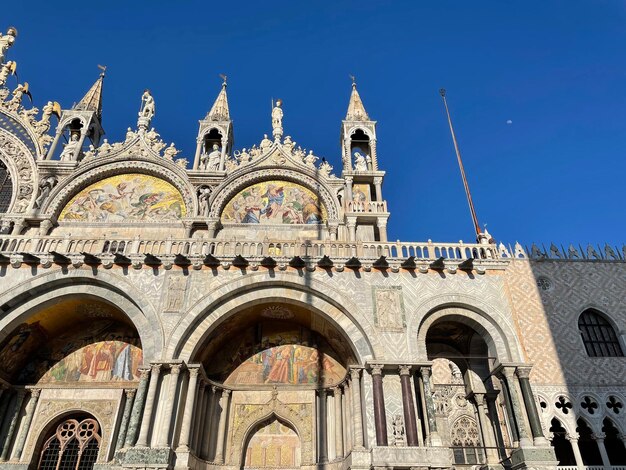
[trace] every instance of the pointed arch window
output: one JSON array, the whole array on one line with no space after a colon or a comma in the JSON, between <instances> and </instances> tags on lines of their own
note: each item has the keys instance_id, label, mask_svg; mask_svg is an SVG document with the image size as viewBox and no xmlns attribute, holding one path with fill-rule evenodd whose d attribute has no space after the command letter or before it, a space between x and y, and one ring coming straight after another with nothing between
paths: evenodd
<instances>
[{"instance_id":1,"label":"pointed arch window","mask_svg":"<svg viewBox=\"0 0 626 470\"><path fill-rule=\"evenodd\" d=\"M38 470L92 470L97 459L101 438L99 431L99 426L96 420L89 418L81 421L74 419L67 419L57 426L53 435L46 440L41 451Z\"/></svg>"},{"instance_id":2,"label":"pointed arch window","mask_svg":"<svg viewBox=\"0 0 626 470\"><path fill-rule=\"evenodd\" d=\"M592 309L588 309L581 314L578 321L579 330L588 356L593 357L623 357L624 355L617 336L611 324L605 318L602 314Z\"/></svg>"},{"instance_id":3,"label":"pointed arch window","mask_svg":"<svg viewBox=\"0 0 626 470\"><path fill-rule=\"evenodd\" d=\"M457 464L479 464L484 463L485 458L483 448L480 439L480 433L476 422L467 416L463 416L454 423L451 434L452 440L452 446L455 462Z\"/></svg>"}]
</instances>

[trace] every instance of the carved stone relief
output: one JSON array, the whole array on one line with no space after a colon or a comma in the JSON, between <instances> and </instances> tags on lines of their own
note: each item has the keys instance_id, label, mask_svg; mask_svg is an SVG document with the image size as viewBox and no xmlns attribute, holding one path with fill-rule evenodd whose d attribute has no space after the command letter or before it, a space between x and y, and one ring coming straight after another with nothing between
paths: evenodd
<instances>
[{"instance_id":1,"label":"carved stone relief","mask_svg":"<svg viewBox=\"0 0 626 470\"><path fill-rule=\"evenodd\" d=\"M1 129L0 130L0 158L9 170L14 187L12 201L7 213L24 213L31 206L36 193L35 189L37 180L34 158L28 151L22 142L11 134Z\"/></svg>"},{"instance_id":2,"label":"carved stone relief","mask_svg":"<svg viewBox=\"0 0 626 470\"><path fill-rule=\"evenodd\" d=\"M395 330L403 328L405 324L403 300L401 286L387 288L373 288L375 312L376 324L382 329L390 329Z\"/></svg>"}]
</instances>

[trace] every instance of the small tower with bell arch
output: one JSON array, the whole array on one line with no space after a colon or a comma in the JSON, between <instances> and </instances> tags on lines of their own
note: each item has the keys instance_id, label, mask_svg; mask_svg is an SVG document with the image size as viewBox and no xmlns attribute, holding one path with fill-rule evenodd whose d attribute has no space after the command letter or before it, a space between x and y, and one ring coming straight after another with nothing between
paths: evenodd
<instances>
[{"instance_id":1,"label":"small tower with bell arch","mask_svg":"<svg viewBox=\"0 0 626 470\"><path fill-rule=\"evenodd\" d=\"M62 110L54 139L50 148L45 156L46 160L58 159L65 162L76 162L82 158L84 147L89 146L98 147L102 137L105 133L102 124L102 90L106 67L99 66L102 70L99 77L82 99L69 110ZM64 139L65 145L62 150L60 144Z\"/></svg>"},{"instance_id":2,"label":"small tower with bell arch","mask_svg":"<svg viewBox=\"0 0 626 470\"><path fill-rule=\"evenodd\" d=\"M389 215L386 202L383 198L382 191L382 183L385 172L379 170L378 166L376 140L376 121L371 120L364 106L357 89L355 78L352 77L352 90L346 116L342 123L341 135L343 168L342 175L345 182L343 202L349 241L387 241L387 222Z\"/></svg>"},{"instance_id":3,"label":"small tower with bell arch","mask_svg":"<svg viewBox=\"0 0 626 470\"><path fill-rule=\"evenodd\" d=\"M227 95L227 80L225 75L221 75L223 80L222 88L209 112L204 119L199 121L199 130L197 140L197 145L194 159L193 170L208 171L224 171L225 160L227 155L231 153L234 142L233 129L233 122L230 117ZM219 161L215 158L217 150L219 153Z\"/></svg>"}]
</instances>

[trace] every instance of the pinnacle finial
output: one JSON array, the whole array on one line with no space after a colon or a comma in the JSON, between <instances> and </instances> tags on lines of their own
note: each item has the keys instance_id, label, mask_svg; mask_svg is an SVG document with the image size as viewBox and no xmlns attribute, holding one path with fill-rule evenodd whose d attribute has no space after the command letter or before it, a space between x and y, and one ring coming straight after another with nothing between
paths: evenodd
<instances>
[{"instance_id":1,"label":"pinnacle finial","mask_svg":"<svg viewBox=\"0 0 626 470\"><path fill-rule=\"evenodd\" d=\"M98 68L101 70L100 77L104 77L107 68L106 64L105 66L98 64Z\"/></svg>"},{"instance_id":2,"label":"pinnacle finial","mask_svg":"<svg viewBox=\"0 0 626 470\"><path fill-rule=\"evenodd\" d=\"M352 81L352 87L355 88L356 88L356 78L353 74L349 74L349 76Z\"/></svg>"},{"instance_id":3,"label":"pinnacle finial","mask_svg":"<svg viewBox=\"0 0 626 470\"><path fill-rule=\"evenodd\" d=\"M94 111L97 115L100 119L102 115L102 91L105 66L97 65L102 71L99 77L96 81L79 102L75 105L73 109L79 110Z\"/></svg>"},{"instance_id":4,"label":"pinnacle finial","mask_svg":"<svg viewBox=\"0 0 626 470\"><path fill-rule=\"evenodd\" d=\"M225 88L227 87L227 75L223 74L219 74L220 78L223 80L222 87Z\"/></svg>"},{"instance_id":5,"label":"pinnacle finial","mask_svg":"<svg viewBox=\"0 0 626 470\"><path fill-rule=\"evenodd\" d=\"M229 107L228 103L226 90L227 86L227 76L223 74L219 74L223 81L222 88L209 112L205 118L214 121L225 121L230 120Z\"/></svg>"},{"instance_id":6,"label":"pinnacle finial","mask_svg":"<svg viewBox=\"0 0 626 470\"><path fill-rule=\"evenodd\" d=\"M357 90L356 83L356 79L354 75L349 75L352 80L352 90L351 94L347 113L345 119L348 121L369 121L369 117L364 107L363 103Z\"/></svg>"}]
</instances>

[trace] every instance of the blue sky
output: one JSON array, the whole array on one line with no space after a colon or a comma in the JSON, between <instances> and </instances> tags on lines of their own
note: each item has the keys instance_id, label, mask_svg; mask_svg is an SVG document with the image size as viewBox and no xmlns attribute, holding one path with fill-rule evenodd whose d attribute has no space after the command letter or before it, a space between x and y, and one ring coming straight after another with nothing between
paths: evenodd
<instances>
[{"instance_id":1,"label":"blue sky","mask_svg":"<svg viewBox=\"0 0 626 470\"><path fill-rule=\"evenodd\" d=\"M198 120L206 114L220 88L220 72L229 75L229 101L235 124L236 148L249 147L271 130L270 107L271 97L284 99L284 128L298 143L340 167L339 131L350 93L349 73L356 75L359 89L369 115L378 122L379 163L387 172L383 189L392 213L389 225L390 239L452 241L473 239L472 226L438 89L445 87L479 217L497 239L506 242L625 243L624 178L626 171L626 64L624 60L626 3L619 1L454 2L450 1L205 2L184 0L176 2L150 1L65 2L11 2L3 6L2 27L17 26L20 35L9 57L18 61L20 79L29 82L37 106L52 98L67 108L80 98L98 76L97 64L108 65L104 95L104 126L110 142L122 138L127 126L134 126L142 89L150 87L158 105L154 124L166 142L174 141L188 159L193 157Z\"/></svg>"}]
</instances>

